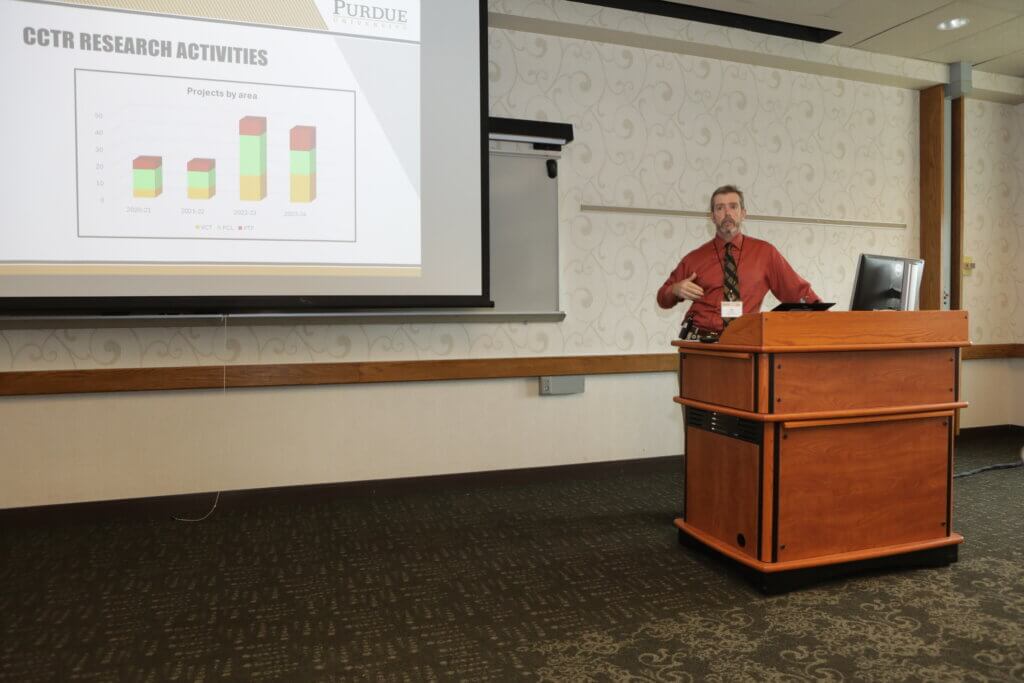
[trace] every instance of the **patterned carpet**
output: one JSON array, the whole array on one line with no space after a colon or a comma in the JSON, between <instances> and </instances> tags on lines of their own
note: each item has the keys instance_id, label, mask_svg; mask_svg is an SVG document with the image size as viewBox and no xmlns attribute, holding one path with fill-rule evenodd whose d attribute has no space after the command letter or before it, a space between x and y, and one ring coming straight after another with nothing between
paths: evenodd
<instances>
[{"instance_id":1,"label":"patterned carpet","mask_svg":"<svg viewBox=\"0 0 1024 683\"><path fill-rule=\"evenodd\" d=\"M956 482L955 528L967 537L958 563L947 568L879 573L841 580L779 596L765 597L718 561L680 547L671 520L682 499L678 463L611 468L579 479L553 478L507 484L465 483L386 493L347 489L335 495L231 505L229 497L205 523L189 524L158 518L51 519L45 522L0 515L4 560L0 570L0 680L21 681L420 681L459 680L630 681L1024 681L1024 555L1020 541L1024 515L1024 468L983 473ZM957 470L1014 460L1024 442L1024 429L960 439Z\"/></svg>"}]
</instances>

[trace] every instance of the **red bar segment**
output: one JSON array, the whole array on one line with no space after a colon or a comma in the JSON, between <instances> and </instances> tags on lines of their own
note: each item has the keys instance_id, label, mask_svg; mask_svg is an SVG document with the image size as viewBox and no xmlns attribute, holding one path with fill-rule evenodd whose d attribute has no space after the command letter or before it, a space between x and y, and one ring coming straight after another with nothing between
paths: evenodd
<instances>
[{"instance_id":1,"label":"red bar segment","mask_svg":"<svg viewBox=\"0 0 1024 683\"><path fill-rule=\"evenodd\" d=\"M211 170L215 167L215 160L207 158L194 158L187 162L187 171L207 172Z\"/></svg>"},{"instance_id":2,"label":"red bar segment","mask_svg":"<svg viewBox=\"0 0 1024 683\"><path fill-rule=\"evenodd\" d=\"M290 131L290 149L297 151L307 151L316 148L316 128L313 126L303 126L299 125L294 127Z\"/></svg>"},{"instance_id":3,"label":"red bar segment","mask_svg":"<svg viewBox=\"0 0 1024 683\"><path fill-rule=\"evenodd\" d=\"M246 116L239 120L239 135L260 135L266 133L266 117Z\"/></svg>"},{"instance_id":4,"label":"red bar segment","mask_svg":"<svg viewBox=\"0 0 1024 683\"><path fill-rule=\"evenodd\" d=\"M150 170L160 168L162 165L162 156L138 156L133 161L132 168L136 170Z\"/></svg>"}]
</instances>

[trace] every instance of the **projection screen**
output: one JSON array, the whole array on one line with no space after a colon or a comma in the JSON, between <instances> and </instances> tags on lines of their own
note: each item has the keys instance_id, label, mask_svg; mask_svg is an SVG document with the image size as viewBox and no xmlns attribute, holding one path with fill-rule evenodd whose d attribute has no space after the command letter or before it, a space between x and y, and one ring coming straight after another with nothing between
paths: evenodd
<instances>
[{"instance_id":1,"label":"projection screen","mask_svg":"<svg viewBox=\"0 0 1024 683\"><path fill-rule=\"evenodd\" d=\"M0 171L0 313L107 312L115 313L293 311L386 307L487 306L486 93L486 10L481 0L270 0L244 4L229 0L81 0L65 2L6 0L0 6L0 83L6 99L0 117L0 146L7 158Z\"/></svg>"}]
</instances>

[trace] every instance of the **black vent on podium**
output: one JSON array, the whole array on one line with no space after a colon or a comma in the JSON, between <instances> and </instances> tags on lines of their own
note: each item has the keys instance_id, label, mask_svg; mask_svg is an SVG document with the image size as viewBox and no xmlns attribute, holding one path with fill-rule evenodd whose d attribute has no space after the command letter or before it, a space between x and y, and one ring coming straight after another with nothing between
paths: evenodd
<instances>
[{"instance_id":1,"label":"black vent on podium","mask_svg":"<svg viewBox=\"0 0 1024 683\"><path fill-rule=\"evenodd\" d=\"M721 413L690 407L686 407L686 425L760 445L762 441L762 431L761 426L758 422Z\"/></svg>"}]
</instances>

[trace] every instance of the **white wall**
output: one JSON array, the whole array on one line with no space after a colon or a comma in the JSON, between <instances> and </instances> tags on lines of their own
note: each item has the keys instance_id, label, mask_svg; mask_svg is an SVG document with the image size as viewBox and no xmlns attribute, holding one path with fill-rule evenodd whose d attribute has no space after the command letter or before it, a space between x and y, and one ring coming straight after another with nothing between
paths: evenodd
<instances>
[{"instance_id":1,"label":"white wall","mask_svg":"<svg viewBox=\"0 0 1024 683\"><path fill-rule=\"evenodd\" d=\"M1010 387L1011 399L1011 403L1013 410L1009 424L1024 426L1024 360L1017 359L1013 361L1007 381Z\"/></svg>"},{"instance_id":2,"label":"white wall","mask_svg":"<svg viewBox=\"0 0 1024 683\"><path fill-rule=\"evenodd\" d=\"M560 169L560 234L562 323L397 325L287 324L236 327L0 330L0 370L23 370L669 352L683 309L659 310L653 294L682 254L711 237L711 226L703 218L582 211L584 203L703 212L711 188L732 181L746 188L750 213L860 222L899 223L906 227L830 226L751 221L747 231L775 242L824 297L847 305L857 253L918 254L917 91L568 37L492 28L489 71L493 115L573 122L577 141L566 147ZM534 380L516 380L248 390L1 399L0 507L572 463L681 453L682 432L672 372L650 375L590 377L581 397L538 397ZM628 24L632 35L660 35L676 25L655 16ZM542 11L553 3L501 2L503 13ZM569 3L554 3L581 16L562 19L588 21L595 8ZM714 40L724 29L690 23L686 31Z\"/></svg>"},{"instance_id":3,"label":"white wall","mask_svg":"<svg viewBox=\"0 0 1024 683\"><path fill-rule=\"evenodd\" d=\"M970 404L968 408L961 411L960 426L964 428L1011 424L1024 425L1024 414L1021 410L1024 405L1024 360L1004 358L1000 359L974 360L962 363L961 374L961 398Z\"/></svg>"},{"instance_id":4,"label":"white wall","mask_svg":"<svg viewBox=\"0 0 1024 683\"><path fill-rule=\"evenodd\" d=\"M993 344L1024 343L1024 105L1015 106L968 99L965 110L965 216L964 253L975 260L976 269L964 279L964 303L970 313L971 337L975 343Z\"/></svg>"},{"instance_id":5,"label":"white wall","mask_svg":"<svg viewBox=\"0 0 1024 683\"><path fill-rule=\"evenodd\" d=\"M0 508L64 502L451 473L649 457L681 452L679 407L671 401L676 382L671 372L653 375L587 377L584 395L538 397L537 379L434 382L331 387L163 392L0 399L0 430L3 440L4 483L0 489Z\"/></svg>"},{"instance_id":6,"label":"white wall","mask_svg":"<svg viewBox=\"0 0 1024 683\"><path fill-rule=\"evenodd\" d=\"M971 340L977 344L1024 344L1024 105L1009 105L968 99L965 110L965 205L964 254L974 260L976 267L964 280L964 304L970 315ZM995 359L963 363L963 398L972 404L962 415L962 427L1008 424L1024 425L1024 359Z\"/></svg>"}]
</instances>

